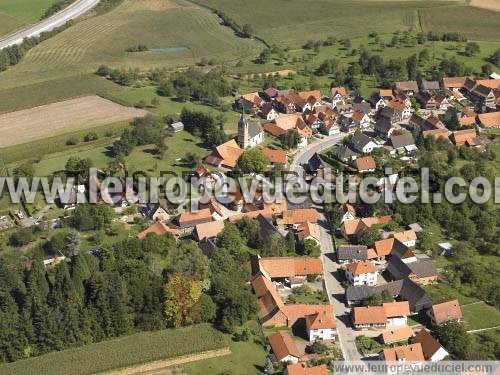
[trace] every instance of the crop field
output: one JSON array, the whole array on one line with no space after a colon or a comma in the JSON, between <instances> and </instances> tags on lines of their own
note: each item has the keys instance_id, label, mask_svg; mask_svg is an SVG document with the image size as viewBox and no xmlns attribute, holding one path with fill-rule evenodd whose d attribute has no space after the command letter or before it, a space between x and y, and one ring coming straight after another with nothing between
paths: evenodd
<instances>
[{"instance_id":1,"label":"crop field","mask_svg":"<svg viewBox=\"0 0 500 375\"><path fill-rule=\"evenodd\" d=\"M494 11L468 6L451 6L439 11L434 11L431 9L425 9L420 12L423 31L433 31L442 32L457 31L465 35L469 38L475 40L496 41L500 41L500 11Z\"/></svg>"},{"instance_id":2,"label":"crop field","mask_svg":"<svg viewBox=\"0 0 500 375\"><path fill-rule=\"evenodd\" d=\"M97 96L84 97L5 114L0 116L0 131L3 135L0 139L0 148L29 142L41 138L53 136L61 133L88 128L138 117L146 115L146 111L123 106Z\"/></svg>"},{"instance_id":3,"label":"crop field","mask_svg":"<svg viewBox=\"0 0 500 375\"><path fill-rule=\"evenodd\" d=\"M461 307L462 313L468 330L482 329L495 327L500 325L500 313L495 307L488 305L483 302L472 304L466 305Z\"/></svg>"},{"instance_id":4,"label":"crop field","mask_svg":"<svg viewBox=\"0 0 500 375\"><path fill-rule=\"evenodd\" d=\"M20 374L25 375L82 375L93 374L146 363L158 360L180 356L210 350L219 349L225 347L226 343L224 335L207 325L200 325L187 328L152 332L143 332L77 348L51 353L41 356L8 364L0 365L0 373L14 375Z\"/></svg>"},{"instance_id":5,"label":"crop field","mask_svg":"<svg viewBox=\"0 0 500 375\"><path fill-rule=\"evenodd\" d=\"M0 0L0 37L18 29L27 24L33 23L40 19L46 9L50 7L57 0Z\"/></svg>"},{"instance_id":6,"label":"crop field","mask_svg":"<svg viewBox=\"0 0 500 375\"><path fill-rule=\"evenodd\" d=\"M500 11L500 0L470 0L470 5L482 8L498 11Z\"/></svg>"},{"instance_id":7,"label":"crop field","mask_svg":"<svg viewBox=\"0 0 500 375\"><path fill-rule=\"evenodd\" d=\"M22 27L23 25L24 24L17 19L7 14L0 12L0 37L4 35L8 34L13 31Z\"/></svg>"},{"instance_id":8,"label":"crop field","mask_svg":"<svg viewBox=\"0 0 500 375\"><path fill-rule=\"evenodd\" d=\"M21 63L0 74L0 83L3 88L7 88L85 73L93 73L101 63L114 67L137 67L143 69L158 67L172 68L189 65L199 61L202 57L226 61L255 53L259 45L254 41L238 38L229 28L221 26L211 12L193 5L165 0L125 0L121 5L106 14L86 19L30 50ZM126 52L127 48L139 44L145 44L152 49L164 49L159 52L144 52L136 53ZM186 47L170 51L165 48Z\"/></svg>"}]
</instances>

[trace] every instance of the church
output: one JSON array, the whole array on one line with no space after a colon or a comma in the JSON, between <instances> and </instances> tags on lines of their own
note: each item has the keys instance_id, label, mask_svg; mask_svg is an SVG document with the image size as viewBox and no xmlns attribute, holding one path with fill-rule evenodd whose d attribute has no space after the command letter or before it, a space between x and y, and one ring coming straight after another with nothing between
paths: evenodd
<instances>
[{"instance_id":1,"label":"church","mask_svg":"<svg viewBox=\"0 0 500 375\"><path fill-rule=\"evenodd\" d=\"M244 149L255 147L256 145L261 144L264 140L264 132L262 127L258 121L254 120L247 120L246 116L242 112L238 125L238 143L241 148Z\"/></svg>"}]
</instances>

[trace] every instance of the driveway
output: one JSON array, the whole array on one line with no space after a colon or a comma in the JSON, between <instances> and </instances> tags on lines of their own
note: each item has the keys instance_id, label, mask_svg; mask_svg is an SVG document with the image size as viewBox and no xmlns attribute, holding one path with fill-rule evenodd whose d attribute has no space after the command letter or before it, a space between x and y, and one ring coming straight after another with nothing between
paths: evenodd
<instances>
[{"instance_id":1,"label":"driveway","mask_svg":"<svg viewBox=\"0 0 500 375\"><path fill-rule=\"evenodd\" d=\"M65 23L78 17L85 13L99 3L100 0L78 0L64 9L52 16L26 28L9 35L0 41L0 50L10 46L22 43L25 38L33 37L37 37L43 32L47 32L52 30L65 24Z\"/></svg>"},{"instance_id":2,"label":"driveway","mask_svg":"<svg viewBox=\"0 0 500 375\"><path fill-rule=\"evenodd\" d=\"M341 350L346 361L358 361L362 358L357 349L355 343L355 337L361 334L357 331L353 330L350 325L350 309L345 306L344 301L344 289L340 283L341 277L338 269L338 265L334 260L334 248L331 235L329 230L330 226L323 212L319 212L319 223L321 235L321 245L324 275L325 288L328 295L330 304L333 305L337 323L337 331Z\"/></svg>"}]
</instances>

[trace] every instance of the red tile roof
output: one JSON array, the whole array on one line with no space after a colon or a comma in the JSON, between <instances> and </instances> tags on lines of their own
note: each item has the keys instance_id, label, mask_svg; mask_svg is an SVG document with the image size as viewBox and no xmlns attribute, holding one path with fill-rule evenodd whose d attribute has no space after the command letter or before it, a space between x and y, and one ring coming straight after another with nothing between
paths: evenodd
<instances>
[{"instance_id":1,"label":"red tile roof","mask_svg":"<svg viewBox=\"0 0 500 375\"><path fill-rule=\"evenodd\" d=\"M437 324L439 325L451 320L458 320L462 319L462 314L460 306L458 300L453 300L439 304L433 305L431 309L432 314Z\"/></svg>"},{"instance_id":2,"label":"red tile roof","mask_svg":"<svg viewBox=\"0 0 500 375\"><path fill-rule=\"evenodd\" d=\"M302 357L293 339L288 332L277 332L268 336L268 340L274 354L278 361L280 361L288 356L292 356L298 358Z\"/></svg>"}]
</instances>

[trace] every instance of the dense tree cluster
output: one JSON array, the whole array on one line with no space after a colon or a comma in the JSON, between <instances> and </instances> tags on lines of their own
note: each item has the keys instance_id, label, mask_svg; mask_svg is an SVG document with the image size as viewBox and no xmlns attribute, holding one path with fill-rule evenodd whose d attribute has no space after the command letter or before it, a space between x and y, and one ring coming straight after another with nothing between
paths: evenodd
<instances>
[{"instance_id":1,"label":"dense tree cluster","mask_svg":"<svg viewBox=\"0 0 500 375\"><path fill-rule=\"evenodd\" d=\"M227 136L224 131L222 122L217 123L217 121L211 114L198 111L193 111L183 108L180 116L180 120L184 125L184 129L189 132L202 138L207 147L211 147L219 145L227 141Z\"/></svg>"}]
</instances>

